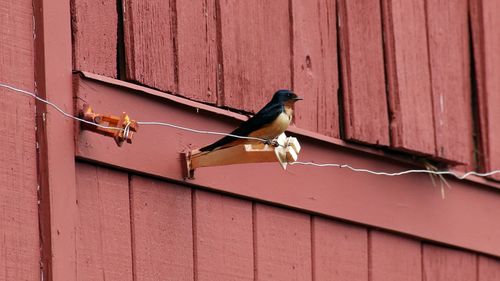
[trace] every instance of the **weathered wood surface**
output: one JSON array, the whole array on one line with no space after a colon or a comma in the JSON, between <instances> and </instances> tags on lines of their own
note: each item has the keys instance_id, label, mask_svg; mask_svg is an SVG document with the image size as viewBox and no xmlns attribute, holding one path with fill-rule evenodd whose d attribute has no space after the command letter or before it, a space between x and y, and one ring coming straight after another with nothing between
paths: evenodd
<instances>
[{"instance_id":1,"label":"weathered wood surface","mask_svg":"<svg viewBox=\"0 0 500 281\"><path fill-rule=\"evenodd\" d=\"M130 184L131 220L134 279L141 280L193 280L194 276L193 263L193 239L191 193L191 189L173 184L138 176L132 176Z\"/></svg>"},{"instance_id":2,"label":"weathered wood surface","mask_svg":"<svg viewBox=\"0 0 500 281\"><path fill-rule=\"evenodd\" d=\"M223 95L220 102L222 105L246 111L255 112L267 103L277 89L291 88L291 61L289 1L285 0L262 1L250 0L248 1L227 1L221 2L220 9L223 80Z\"/></svg>"},{"instance_id":3,"label":"weathered wood surface","mask_svg":"<svg viewBox=\"0 0 500 281\"><path fill-rule=\"evenodd\" d=\"M319 217L313 217L311 231L313 247L313 270L314 276L313 280L320 280L361 281L368 280L368 246L367 231L365 227L356 226Z\"/></svg>"},{"instance_id":4,"label":"weathered wood surface","mask_svg":"<svg viewBox=\"0 0 500 281\"><path fill-rule=\"evenodd\" d=\"M35 127L35 108L33 99L15 93L2 87L0 91L0 227L0 280L4 281L13 280L39 280L40 276L39 261L40 263L37 193L37 175ZM34 90L33 10L32 1L18 1L0 0L0 82L30 91Z\"/></svg>"},{"instance_id":5,"label":"weathered wood surface","mask_svg":"<svg viewBox=\"0 0 500 281\"><path fill-rule=\"evenodd\" d=\"M178 67L178 80L179 94L185 97L214 104L218 101L218 83L220 76L221 67L218 63L218 57L217 40L220 36L220 33L217 37L216 10L216 0L209 0L207 1L177 1L176 5L177 17Z\"/></svg>"},{"instance_id":6,"label":"weathered wood surface","mask_svg":"<svg viewBox=\"0 0 500 281\"><path fill-rule=\"evenodd\" d=\"M499 258L495 258L483 256L479 256L478 259L478 281L487 281L500 280L500 260Z\"/></svg>"},{"instance_id":7,"label":"weathered wood surface","mask_svg":"<svg viewBox=\"0 0 500 281\"><path fill-rule=\"evenodd\" d=\"M464 281L477 280L477 256L472 253L443 247L434 245L424 244L422 253L423 255L422 263L423 269L423 280L431 281L450 280Z\"/></svg>"},{"instance_id":8,"label":"weathered wood surface","mask_svg":"<svg viewBox=\"0 0 500 281\"><path fill-rule=\"evenodd\" d=\"M193 230L195 242L195 248L196 280L204 281L217 280L223 281L226 280L254 280L254 251L252 205L250 201L233 198L219 194L198 190L194 190L193 202L194 208L194 221Z\"/></svg>"},{"instance_id":9,"label":"weathered wood surface","mask_svg":"<svg viewBox=\"0 0 500 281\"><path fill-rule=\"evenodd\" d=\"M396 148L409 151L431 155L435 153L435 145L433 113L430 77L428 48L427 43L426 18L424 0L407 1L383 0L382 2L384 33L384 42L388 82L391 138L391 145Z\"/></svg>"},{"instance_id":10,"label":"weathered wood surface","mask_svg":"<svg viewBox=\"0 0 500 281\"><path fill-rule=\"evenodd\" d=\"M340 52L342 71L342 76L344 120L344 132L347 139L371 144L384 145L389 145L389 126L385 77L382 25L380 1L376 0L364 1L356 1L342 0L338 2L339 8Z\"/></svg>"},{"instance_id":11,"label":"weathered wood surface","mask_svg":"<svg viewBox=\"0 0 500 281\"><path fill-rule=\"evenodd\" d=\"M78 221L76 234L77 280L94 280L98 281L113 280L133 280L132 269L131 231L130 224L129 185L128 174L111 170L88 164L77 163L76 169L78 216Z\"/></svg>"},{"instance_id":12,"label":"weathered wood surface","mask_svg":"<svg viewBox=\"0 0 500 281\"><path fill-rule=\"evenodd\" d=\"M497 50L500 45L500 32L498 28L500 25L500 17L497 16L500 12L500 2L495 0L486 0L482 1L470 1L471 21L475 68L477 84L477 95L479 127L479 140L480 150L478 155L481 169L489 171L496 169L500 169L500 135L500 105L500 73L500 52ZM500 175L495 175L493 179L500 180Z\"/></svg>"},{"instance_id":13,"label":"weathered wood surface","mask_svg":"<svg viewBox=\"0 0 500 281\"><path fill-rule=\"evenodd\" d=\"M305 100L296 104L295 122L299 127L318 132L330 136L339 137L338 89L339 91L338 74L337 49L336 10L335 1L321 0L311 0L307 1L293 0L291 2L293 38L293 90Z\"/></svg>"},{"instance_id":14,"label":"weathered wood surface","mask_svg":"<svg viewBox=\"0 0 500 281\"><path fill-rule=\"evenodd\" d=\"M427 17L430 69L431 73L435 137L436 141L436 156L465 164L471 167L474 147L472 125L473 119L471 94L470 59L471 50L469 49L468 2L464 0L445 1L441 0L428 0L427 5Z\"/></svg>"},{"instance_id":15,"label":"weathered wood surface","mask_svg":"<svg viewBox=\"0 0 500 281\"><path fill-rule=\"evenodd\" d=\"M369 232L370 272L370 276L369 280L377 281L392 280L422 281L422 266L421 243L419 241L380 231L373 230Z\"/></svg>"},{"instance_id":16,"label":"weathered wood surface","mask_svg":"<svg viewBox=\"0 0 500 281\"><path fill-rule=\"evenodd\" d=\"M175 22L176 17L172 1L154 0L149 1L135 0L123 0L124 39L125 43L126 69L126 78L163 91L177 92L176 78L175 33L176 35Z\"/></svg>"},{"instance_id":17,"label":"weathered wood surface","mask_svg":"<svg viewBox=\"0 0 500 281\"><path fill-rule=\"evenodd\" d=\"M75 0L71 0L71 9L73 48L73 68L76 70L82 70L111 77L117 77L117 55L118 33L118 20L117 5L116 1L107 0L103 1Z\"/></svg>"}]
</instances>

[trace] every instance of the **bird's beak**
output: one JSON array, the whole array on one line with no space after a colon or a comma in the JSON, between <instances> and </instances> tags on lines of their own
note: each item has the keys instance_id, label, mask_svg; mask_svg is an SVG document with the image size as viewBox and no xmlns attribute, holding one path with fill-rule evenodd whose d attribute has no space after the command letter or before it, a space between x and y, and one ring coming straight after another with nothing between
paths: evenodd
<instances>
[{"instance_id":1,"label":"bird's beak","mask_svg":"<svg viewBox=\"0 0 500 281\"><path fill-rule=\"evenodd\" d=\"M297 101L300 100L304 100L302 99L304 98L297 96L293 98L293 100Z\"/></svg>"}]
</instances>

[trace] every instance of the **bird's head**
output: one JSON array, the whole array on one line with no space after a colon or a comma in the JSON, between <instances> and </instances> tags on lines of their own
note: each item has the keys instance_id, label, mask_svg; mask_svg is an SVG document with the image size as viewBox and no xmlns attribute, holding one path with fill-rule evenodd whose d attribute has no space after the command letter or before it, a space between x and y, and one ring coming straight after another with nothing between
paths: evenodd
<instances>
[{"instance_id":1,"label":"bird's head","mask_svg":"<svg viewBox=\"0 0 500 281\"><path fill-rule=\"evenodd\" d=\"M299 100L302 100L302 98L298 96L293 92L290 90L279 90L274 94L273 99L273 101L278 101L282 103L292 103L292 104Z\"/></svg>"}]
</instances>

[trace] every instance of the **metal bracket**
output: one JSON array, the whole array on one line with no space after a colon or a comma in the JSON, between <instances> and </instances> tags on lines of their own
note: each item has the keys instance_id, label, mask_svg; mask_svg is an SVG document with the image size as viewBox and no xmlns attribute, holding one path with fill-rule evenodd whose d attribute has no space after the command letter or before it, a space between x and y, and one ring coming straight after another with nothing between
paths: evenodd
<instances>
[{"instance_id":1,"label":"metal bracket","mask_svg":"<svg viewBox=\"0 0 500 281\"><path fill-rule=\"evenodd\" d=\"M94 125L86 123L81 123L81 127L83 130L87 130L106 136L113 137L115 141L118 146L122 146L125 141L128 143L132 143L132 139L134 134L138 129L138 125L135 120L131 120L129 116L124 112L120 116L116 116L103 114L94 113L90 105L86 104L85 105L80 113L80 117L85 120L97 124L97 125ZM97 126L98 125L106 126L110 128L105 128Z\"/></svg>"}]
</instances>

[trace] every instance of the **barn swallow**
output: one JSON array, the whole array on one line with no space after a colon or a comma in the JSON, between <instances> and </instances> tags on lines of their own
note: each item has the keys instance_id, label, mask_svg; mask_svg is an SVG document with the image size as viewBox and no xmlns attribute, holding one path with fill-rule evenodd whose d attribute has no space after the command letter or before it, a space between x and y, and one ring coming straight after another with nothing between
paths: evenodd
<instances>
[{"instance_id":1,"label":"barn swallow","mask_svg":"<svg viewBox=\"0 0 500 281\"><path fill-rule=\"evenodd\" d=\"M243 123L229 134L240 136L245 136L258 138L267 140L269 143L285 131L291 122L293 113L293 106L295 102L302 99L290 90L278 90L273 96L270 102L266 104L263 108L252 117ZM258 143L258 140L240 139L229 136L226 136L214 143L200 149L201 152L209 152L237 145Z\"/></svg>"}]
</instances>

